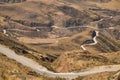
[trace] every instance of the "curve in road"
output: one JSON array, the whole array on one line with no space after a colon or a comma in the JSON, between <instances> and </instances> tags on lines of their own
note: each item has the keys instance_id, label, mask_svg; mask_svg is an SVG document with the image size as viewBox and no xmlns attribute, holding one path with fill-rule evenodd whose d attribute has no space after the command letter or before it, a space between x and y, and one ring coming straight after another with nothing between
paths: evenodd
<instances>
[{"instance_id":1,"label":"curve in road","mask_svg":"<svg viewBox=\"0 0 120 80\"><path fill-rule=\"evenodd\" d=\"M84 50L88 50L84 47L87 45L93 45L97 44L97 40L96 39L98 35L99 37L99 31L95 31L95 37L93 37L93 41L95 42L89 44L85 44L81 45L81 48Z\"/></svg>"},{"instance_id":2,"label":"curve in road","mask_svg":"<svg viewBox=\"0 0 120 80\"><path fill-rule=\"evenodd\" d=\"M104 72L109 71L107 72L114 71L120 70L120 65L114 65L100 66L89 69L83 72L76 72L62 73L57 73L50 71L44 67L40 65L34 61L30 59L23 56L18 55L12 50L2 45L0 45L0 53L7 56L8 57L15 60L20 63L26 66L31 68L38 73L45 76L52 77L68 78L71 79L76 78L80 76L86 76L92 74Z\"/></svg>"}]
</instances>

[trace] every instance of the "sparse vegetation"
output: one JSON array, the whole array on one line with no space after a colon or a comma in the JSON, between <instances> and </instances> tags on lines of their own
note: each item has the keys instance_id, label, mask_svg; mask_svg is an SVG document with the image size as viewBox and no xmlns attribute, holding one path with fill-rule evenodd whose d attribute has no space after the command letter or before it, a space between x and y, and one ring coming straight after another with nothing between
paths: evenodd
<instances>
[{"instance_id":1,"label":"sparse vegetation","mask_svg":"<svg viewBox=\"0 0 120 80\"><path fill-rule=\"evenodd\" d=\"M120 64L120 43L119 45L120 39L120 25L119 21L120 21L119 17L120 13L119 9L120 1L118 0L0 0L0 44L7 46L18 54L32 59L40 64L44 66L48 69L55 72L64 72L81 71L87 68L102 65L116 64ZM51 78L40 75L28 68L0 54L0 80L13 80L18 79L29 80L30 78L34 80L66 80L59 78ZM104 72L106 73L91 75L74 79L72 80L108 80L110 76L115 73L110 73ZM88 51L83 51L80 46L83 44L93 43L94 31L99 29L99 35L97 38L98 44L90 46L84 46ZM84 28L79 26L88 25L96 28L95 29L89 28ZM14 68L16 70L10 70ZM119 75L117 79L119 80Z\"/></svg>"}]
</instances>

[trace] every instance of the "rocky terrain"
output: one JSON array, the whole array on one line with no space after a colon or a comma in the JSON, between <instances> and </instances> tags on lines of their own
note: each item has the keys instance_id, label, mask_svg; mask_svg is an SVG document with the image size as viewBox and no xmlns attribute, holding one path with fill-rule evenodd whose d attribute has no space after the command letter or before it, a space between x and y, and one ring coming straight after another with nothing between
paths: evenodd
<instances>
[{"instance_id":1,"label":"rocky terrain","mask_svg":"<svg viewBox=\"0 0 120 80\"><path fill-rule=\"evenodd\" d=\"M27 0L0 0L0 2L11 3L18 3L26 1Z\"/></svg>"},{"instance_id":2,"label":"rocky terrain","mask_svg":"<svg viewBox=\"0 0 120 80\"><path fill-rule=\"evenodd\" d=\"M120 0L0 0L0 43L5 45L14 50L17 54L25 56L32 59L36 61L40 64L46 67L50 70L57 72L63 72L80 71L89 67L90 67L109 64L120 64L120 59L119 61L120 53L120 5ZM92 45L85 46L86 50L85 52L80 46L84 44L89 44L94 42L92 38L96 35L94 33L95 31L99 31L99 36L97 36L97 44L90 46ZM103 73L107 76L99 79L100 80L105 79L103 80L108 80L109 77L110 79L111 74L116 74L113 72L109 73ZM81 78L76 80L90 80L90 76L89 76ZM91 76L96 76L96 80L97 79L101 76L105 76L100 74L96 74ZM91 80L93 80L93 78L91 78ZM7 79L10 80L12 79Z\"/></svg>"}]
</instances>

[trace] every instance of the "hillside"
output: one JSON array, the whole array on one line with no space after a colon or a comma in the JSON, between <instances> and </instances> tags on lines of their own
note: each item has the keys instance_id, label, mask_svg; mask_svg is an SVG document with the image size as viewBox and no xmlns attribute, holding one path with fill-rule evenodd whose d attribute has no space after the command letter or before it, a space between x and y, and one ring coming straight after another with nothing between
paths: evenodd
<instances>
[{"instance_id":1,"label":"hillside","mask_svg":"<svg viewBox=\"0 0 120 80\"><path fill-rule=\"evenodd\" d=\"M109 65L120 64L120 24L120 0L0 0L0 43L7 46L18 54L29 58L48 68L50 70L56 72L70 72L74 71L78 72L91 67L105 65ZM103 77L98 80L102 80L102 78L108 79L114 72L110 72L110 73L105 72L106 77ZM80 76L81 80L90 80L91 74L90 76L81 77ZM96 76L96 79L104 75L98 74L96 74L91 76ZM4 56L0 54L0 58L1 57L8 59ZM24 71L20 73L27 75ZM8 64L12 62L11 61L9 62L8 60ZM96 32L96 31L98 31L98 36ZM1 62L2 65L5 62ZM4 66L8 66L6 63ZM41 77L39 74L35 74L37 75ZM16 64L11 63L15 66ZM19 69L19 66L16 68ZM91 78L91 80L93 80L93 78Z\"/></svg>"}]
</instances>

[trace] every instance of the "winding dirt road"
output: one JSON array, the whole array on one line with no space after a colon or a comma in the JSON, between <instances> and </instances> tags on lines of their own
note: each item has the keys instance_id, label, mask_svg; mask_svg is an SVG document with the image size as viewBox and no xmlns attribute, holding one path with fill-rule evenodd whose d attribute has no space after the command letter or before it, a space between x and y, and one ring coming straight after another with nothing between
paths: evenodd
<instances>
[{"instance_id":1,"label":"winding dirt road","mask_svg":"<svg viewBox=\"0 0 120 80\"><path fill-rule=\"evenodd\" d=\"M50 71L44 67L40 65L34 61L30 59L23 56L18 55L12 50L6 47L7 46L0 45L0 53L7 56L8 57L15 60L23 65L24 65L31 68L38 73L45 76L52 77L68 78L73 79L73 78L77 78L79 76L86 76L92 74L103 72L109 71L108 72L120 70L120 65L113 65L99 66L92 68L82 72L77 72L63 73L57 73Z\"/></svg>"},{"instance_id":2,"label":"winding dirt road","mask_svg":"<svg viewBox=\"0 0 120 80\"><path fill-rule=\"evenodd\" d=\"M95 37L93 39L94 42L89 44L85 44L81 45L81 48L84 50L88 50L84 47L88 45L93 45L97 44L97 40L96 39L98 35L99 37L99 31L95 31Z\"/></svg>"}]
</instances>

